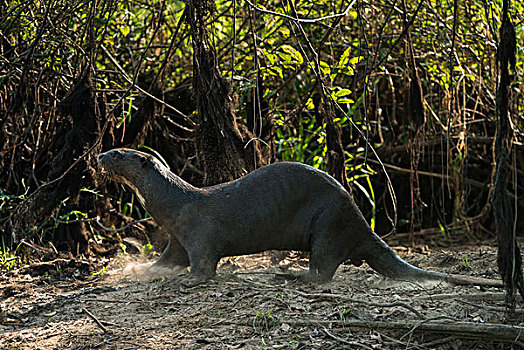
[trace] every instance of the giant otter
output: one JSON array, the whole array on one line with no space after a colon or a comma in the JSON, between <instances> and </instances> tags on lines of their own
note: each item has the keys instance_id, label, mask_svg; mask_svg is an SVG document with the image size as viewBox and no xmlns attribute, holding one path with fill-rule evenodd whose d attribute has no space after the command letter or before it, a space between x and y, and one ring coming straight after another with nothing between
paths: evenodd
<instances>
[{"instance_id":1,"label":"giant otter","mask_svg":"<svg viewBox=\"0 0 524 350\"><path fill-rule=\"evenodd\" d=\"M413 281L446 281L458 284L473 284L500 285L500 281L473 279L463 276L453 276L418 268L404 261L371 229L349 193L331 176L310 166L292 162L282 162L264 166L237 180L205 188L196 188L174 174L156 158L151 155L131 149L115 149L99 155L98 163L104 175L133 189L148 212L169 234L171 241L155 266L184 267L190 266L190 279L201 281L214 276L218 262L221 257L249 254L270 250L293 250L310 251L310 262L308 280L315 282L330 281L338 266L347 259L358 266L364 261L376 271L390 278Z\"/></svg>"}]
</instances>

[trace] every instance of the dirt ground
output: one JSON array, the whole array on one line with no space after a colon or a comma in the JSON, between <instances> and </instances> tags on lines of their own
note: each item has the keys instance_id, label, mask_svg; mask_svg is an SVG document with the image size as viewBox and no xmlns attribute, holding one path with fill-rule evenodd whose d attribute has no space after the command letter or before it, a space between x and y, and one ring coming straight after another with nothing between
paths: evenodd
<instances>
[{"instance_id":1,"label":"dirt ground","mask_svg":"<svg viewBox=\"0 0 524 350\"><path fill-rule=\"evenodd\" d=\"M502 289L470 286L423 285L387 280L375 273L365 264L359 267L342 264L331 283L322 285L311 285L283 278L286 271L308 269L307 257L298 252L267 252L262 254L222 259L216 278L196 287L185 287L172 278L152 278L142 281L122 270L132 258L128 255L97 262L61 259L50 264L31 265L15 271L3 271L0 280L0 349L488 349L521 348L524 343L523 309L516 309L517 326L506 326ZM496 267L496 248L489 245L442 250L438 249L395 249L404 259L418 266L434 270L498 279Z\"/></svg>"}]
</instances>

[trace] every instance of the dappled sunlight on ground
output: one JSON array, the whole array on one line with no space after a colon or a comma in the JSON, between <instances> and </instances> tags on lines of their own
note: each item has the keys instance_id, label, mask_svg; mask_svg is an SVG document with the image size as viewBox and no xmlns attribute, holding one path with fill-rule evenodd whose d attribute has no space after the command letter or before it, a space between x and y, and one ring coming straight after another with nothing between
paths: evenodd
<instances>
[{"instance_id":1,"label":"dappled sunlight on ground","mask_svg":"<svg viewBox=\"0 0 524 350\"><path fill-rule=\"evenodd\" d=\"M320 285L307 284L290 279L287 273L308 270L307 254L295 252L269 252L261 254L222 259L215 278L197 287L186 287L176 281L180 271L156 271L153 277L148 272L149 263L127 257L114 258L103 274L94 279L54 278L47 276L27 277L31 270L3 273L1 281L1 308L3 319L0 325L0 349L169 349L173 348L196 349L257 349L262 348L329 349L352 348L381 349L414 347L452 349L472 346L478 349L490 349L499 344L496 337L471 336L466 329L462 334L448 330L428 330L430 325L463 324L477 326L501 323L503 319L501 290L469 286L425 285L387 280L376 274L365 263L360 267L341 265L331 283ZM496 278L496 249L485 246L422 254L406 254L405 259L418 266L446 272ZM420 325L411 329L398 329L403 325Z\"/></svg>"}]
</instances>

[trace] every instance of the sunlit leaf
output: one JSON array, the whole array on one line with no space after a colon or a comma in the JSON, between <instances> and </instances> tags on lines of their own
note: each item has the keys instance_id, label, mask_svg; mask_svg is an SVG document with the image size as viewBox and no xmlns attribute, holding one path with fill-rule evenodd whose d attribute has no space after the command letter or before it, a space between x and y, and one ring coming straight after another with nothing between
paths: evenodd
<instances>
[{"instance_id":1,"label":"sunlit leaf","mask_svg":"<svg viewBox=\"0 0 524 350\"><path fill-rule=\"evenodd\" d=\"M126 25L125 26L121 26L120 29L121 32L124 37L128 36L128 35L130 32L130 27Z\"/></svg>"}]
</instances>

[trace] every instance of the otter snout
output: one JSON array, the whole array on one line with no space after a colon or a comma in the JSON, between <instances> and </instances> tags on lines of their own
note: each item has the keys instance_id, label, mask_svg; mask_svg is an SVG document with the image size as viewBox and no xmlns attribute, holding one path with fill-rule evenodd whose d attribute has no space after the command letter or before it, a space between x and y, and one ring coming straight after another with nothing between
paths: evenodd
<instances>
[{"instance_id":1,"label":"otter snout","mask_svg":"<svg viewBox=\"0 0 524 350\"><path fill-rule=\"evenodd\" d=\"M102 174L107 175L109 175L112 171L116 164L115 165L115 160L118 158L122 158L122 155L116 150L110 150L110 151L103 153L99 154L97 158L98 165L100 170Z\"/></svg>"},{"instance_id":2,"label":"otter snout","mask_svg":"<svg viewBox=\"0 0 524 350\"><path fill-rule=\"evenodd\" d=\"M97 159L99 164L103 163L104 162L109 162L114 159L123 159L124 155L122 151L118 149L114 149L100 154L99 155Z\"/></svg>"},{"instance_id":3,"label":"otter snout","mask_svg":"<svg viewBox=\"0 0 524 350\"><path fill-rule=\"evenodd\" d=\"M102 153L98 155L97 160L99 164L102 162L104 157L105 157L106 153Z\"/></svg>"},{"instance_id":4,"label":"otter snout","mask_svg":"<svg viewBox=\"0 0 524 350\"><path fill-rule=\"evenodd\" d=\"M107 175L108 173L105 166L108 165L103 161L106 160L107 162L107 154L108 152L104 153L102 153L98 155L97 159L98 165L100 171L103 175Z\"/></svg>"}]
</instances>

